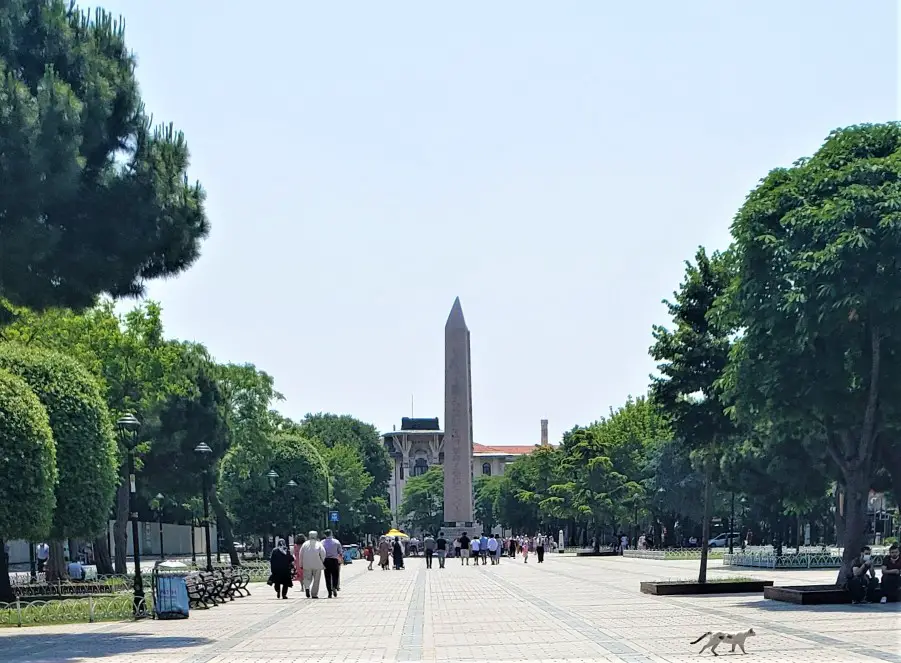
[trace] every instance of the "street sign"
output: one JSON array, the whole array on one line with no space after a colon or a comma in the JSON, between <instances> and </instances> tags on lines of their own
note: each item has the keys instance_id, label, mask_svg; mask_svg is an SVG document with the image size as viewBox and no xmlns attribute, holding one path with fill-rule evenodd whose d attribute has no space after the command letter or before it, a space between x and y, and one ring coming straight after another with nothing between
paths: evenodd
<instances>
[{"instance_id":1,"label":"street sign","mask_svg":"<svg viewBox=\"0 0 901 663\"><path fill-rule=\"evenodd\" d=\"M329 514L329 521L335 523L339 522L339 515L338 511L330 511Z\"/></svg>"}]
</instances>

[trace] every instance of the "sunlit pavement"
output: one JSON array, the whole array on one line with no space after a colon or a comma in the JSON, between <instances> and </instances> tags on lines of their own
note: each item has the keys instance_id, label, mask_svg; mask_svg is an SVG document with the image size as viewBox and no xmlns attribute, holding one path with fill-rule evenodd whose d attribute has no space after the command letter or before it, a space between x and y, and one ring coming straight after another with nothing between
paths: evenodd
<instances>
[{"instance_id":1,"label":"sunlit pavement","mask_svg":"<svg viewBox=\"0 0 901 663\"><path fill-rule=\"evenodd\" d=\"M363 561L344 567L340 599L306 600L296 587L288 601L279 601L266 585L251 585L253 595L209 610L194 610L189 620L0 629L0 661L12 663L51 661L79 662L101 659L106 663L256 663L298 661L333 663L349 661L621 661L629 663L697 661L700 645L688 644L707 630L739 631L752 626L759 634L748 642L749 661L789 663L847 661L901 663L901 605L800 607L763 600L761 594L702 597L653 597L638 593L640 580L688 579L696 574L697 562L636 560L621 558L578 558L549 555L543 565L506 559L498 566L464 567L450 559L445 570L426 570L423 559L409 559L406 571L367 571ZM835 571L770 571L754 569L740 574L775 580L777 584L816 584L834 581ZM737 575L714 561L710 575Z\"/></svg>"}]
</instances>

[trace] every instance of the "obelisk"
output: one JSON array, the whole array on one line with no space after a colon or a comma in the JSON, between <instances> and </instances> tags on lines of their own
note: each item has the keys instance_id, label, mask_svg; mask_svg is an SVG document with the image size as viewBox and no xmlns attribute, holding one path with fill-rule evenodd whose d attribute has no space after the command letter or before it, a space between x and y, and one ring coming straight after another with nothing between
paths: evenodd
<instances>
[{"instance_id":1,"label":"obelisk","mask_svg":"<svg viewBox=\"0 0 901 663\"><path fill-rule=\"evenodd\" d=\"M454 302L445 326L445 412L444 457L444 507L445 535L447 539L465 530L471 537L473 533L472 457L473 442L470 337L458 296Z\"/></svg>"}]
</instances>

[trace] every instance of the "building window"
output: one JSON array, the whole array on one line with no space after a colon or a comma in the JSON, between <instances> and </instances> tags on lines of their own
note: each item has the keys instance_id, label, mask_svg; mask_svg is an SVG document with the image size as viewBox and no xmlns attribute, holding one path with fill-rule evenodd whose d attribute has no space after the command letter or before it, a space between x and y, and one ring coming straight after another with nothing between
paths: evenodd
<instances>
[{"instance_id":1,"label":"building window","mask_svg":"<svg viewBox=\"0 0 901 663\"><path fill-rule=\"evenodd\" d=\"M428 469L428 465L426 460L422 458L418 458L414 463L412 470L412 476L420 476L426 473Z\"/></svg>"},{"instance_id":2,"label":"building window","mask_svg":"<svg viewBox=\"0 0 901 663\"><path fill-rule=\"evenodd\" d=\"M491 467L490 463L486 463L488 462L482 464L482 474L486 476L491 476Z\"/></svg>"}]
</instances>

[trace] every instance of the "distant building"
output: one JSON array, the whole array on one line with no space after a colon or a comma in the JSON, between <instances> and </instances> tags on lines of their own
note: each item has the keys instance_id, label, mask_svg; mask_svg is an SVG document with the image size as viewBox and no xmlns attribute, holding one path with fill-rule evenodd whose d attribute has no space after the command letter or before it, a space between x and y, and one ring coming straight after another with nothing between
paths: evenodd
<instances>
[{"instance_id":1,"label":"distant building","mask_svg":"<svg viewBox=\"0 0 901 663\"><path fill-rule=\"evenodd\" d=\"M410 477L423 474L433 465L441 465L444 461L443 443L444 434L440 427L438 418L405 418L401 421L401 429L385 433L381 436L386 449L393 460L393 470L389 485L389 498L393 524L398 525L398 508L402 501L405 484ZM503 476L506 464L535 450L538 445L507 446L488 446L474 443L472 451L472 475L474 480L480 476ZM543 419L541 442L547 446L547 422Z\"/></svg>"}]
</instances>

